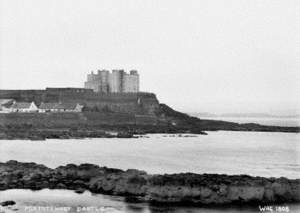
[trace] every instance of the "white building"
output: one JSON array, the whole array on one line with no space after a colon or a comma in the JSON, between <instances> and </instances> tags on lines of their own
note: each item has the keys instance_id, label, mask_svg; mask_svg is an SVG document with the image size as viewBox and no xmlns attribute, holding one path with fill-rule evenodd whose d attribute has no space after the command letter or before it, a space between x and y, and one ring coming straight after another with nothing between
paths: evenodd
<instances>
[{"instance_id":1,"label":"white building","mask_svg":"<svg viewBox=\"0 0 300 213\"><path fill-rule=\"evenodd\" d=\"M83 107L84 106L78 103L41 103L38 110L40 113L51 112L82 112Z\"/></svg>"},{"instance_id":2,"label":"white building","mask_svg":"<svg viewBox=\"0 0 300 213\"><path fill-rule=\"evenodd\" d=\"M83 107L84 106L78 103L61 103L57 106L58 112L82 112Z\"/></svg>"},{"instance_id":3,"label":"white building","mask_svg":"<svg viewBox=\"0 0 300 213\"><path fill-rule=\"evenodd\" d=\"M38 108L35 104L34 102L15 102L11 107L11 112L38 112Z\"/></svg>"},{"instance_id":4,"label":"white building","mask_svg":"<svg viewBox=\"0 0 300 213\"><path fill-rule=\"evenodd\" d=\"M46 103L42 102L39 107L38 111L42 113L47 112L57 112L58 110L57 106L58 106L59 103Z\"/></svg>"},{"instance_id":5,"label":"white building","mask_svg":"<svg viewBox=\"0 0 300 213\"><path fill-rule=\"evenodd\" d=\"M0 113L7 113L11 112L11 107L15 102L15 100L13 99L0 99Z\"/></svg>"}]
</instances>

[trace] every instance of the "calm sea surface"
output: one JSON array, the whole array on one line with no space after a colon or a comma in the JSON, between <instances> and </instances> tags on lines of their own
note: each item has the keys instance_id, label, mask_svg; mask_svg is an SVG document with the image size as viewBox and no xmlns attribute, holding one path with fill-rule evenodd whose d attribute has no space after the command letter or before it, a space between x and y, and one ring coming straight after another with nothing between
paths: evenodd
<instances>
[{"instance_id":1,"label":"calm sea surface","mask_svg":"<svg viewBox=\"0 0 300 213\"><path fill-rule=\"evenodd\" d=\"M148 135L144 138L132 139L82 139L34 141L10 140L0 140L0 161L16 160L20 161L41 163L53 168L62 165L70 163L92 163L104 166L124 169L133 168L147 171L149 173L173 173L184 172L207 173L245 174L269 177L271 176L278 177L300 178L300 141L299 134L293 133L234 132L218 131L220 132L208 132L208 135ZM71 191L45 190L34 192L26 190L9 190L0 192L0 201L9 199L16 200L22 210L25 205L52 206L74 206L70 212L76 212L76 206L96 206L105 212L173 212L171 213L190 212L258 212L258 208L241 208L215 209L168 207L152 207L145 204L129 204L119 197L96 195L88 193L78 195ZM299 210L299 206L289 206L290 208Z\"/></svg>"},{"instance_id":2,"label":"calm sea surface","mask_svg":"<svg viewBox=\"0 0 300 213\"><path fill-rule=\"evenodd\" d=\"M53 168L62 165L70 163L91 163L109 167L124 169L134 168L146 171L149 173L173 173L184 172L207 173L244 174L264 176L268 177L273 176L278 177L283 176L291 178L299 178L300 166L299 152L300 146L300 134L294 133L238 132L221 131L217 132L208 132L208 135L183 135L180 137L177 135L149 135L145 138L131 139L79 139L35 141L15 140L0 140L0 161L3 162L14 159L12 160L41 163Z\"/></svg>"}]
</instances>

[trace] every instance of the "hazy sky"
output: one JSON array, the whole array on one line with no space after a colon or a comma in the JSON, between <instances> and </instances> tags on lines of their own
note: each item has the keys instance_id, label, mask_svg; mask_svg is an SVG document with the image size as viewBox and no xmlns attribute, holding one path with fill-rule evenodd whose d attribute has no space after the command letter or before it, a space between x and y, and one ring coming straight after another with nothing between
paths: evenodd
<instances>
[{"instance_id":1,"label":"hazy sky","mask_svg":"<svg viewBox=\"0 0 300 213\"><path fill-rule=\"evenodd\" d=\"M177 110L219 113L228 112L250 112L293 113L299 108L300 94L300 0L183 0L179 1L171 0L118 0L25 0L0 0L0 89L38 89L48 87L82 87L87 73L93 70L118 68L137 69L140 74L142 91L155 92L161 102L167 103Z\"/></svg>"}]
</instances>

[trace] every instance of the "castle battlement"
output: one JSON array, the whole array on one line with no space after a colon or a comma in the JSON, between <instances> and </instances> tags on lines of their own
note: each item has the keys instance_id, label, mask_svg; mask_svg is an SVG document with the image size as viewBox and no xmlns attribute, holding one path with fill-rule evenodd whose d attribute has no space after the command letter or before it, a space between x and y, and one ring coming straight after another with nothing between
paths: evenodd
<instances>
[{"instance_id":1,"label":"castle battlement","mask_svg":"<svg viewBox=\"0 0 300 213\"><path fill-rule=\"evenodd\" d=\"M95 74L93 71L89 74L87 76L87 80L84 84L85 89L91 89L95 92L106 93L135 93L139 92L139 75L137 71L136 70L132 70L128 73L121 69L115 69L111 71L111 72L107 70L98 70Z\"/></svg>"}]
</instances>

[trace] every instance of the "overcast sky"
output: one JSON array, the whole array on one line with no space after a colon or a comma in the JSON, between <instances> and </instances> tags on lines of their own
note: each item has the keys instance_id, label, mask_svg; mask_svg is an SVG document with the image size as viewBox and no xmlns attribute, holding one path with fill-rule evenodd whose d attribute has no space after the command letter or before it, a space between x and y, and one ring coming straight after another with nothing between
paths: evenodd
<instances>
[{"instance_id":1,"label":"overcast sky","mask_svg":"<svg viewBox=\"0 0 300 213\"><path fill-rule=\"evenodd\" d=\"M299 20L300 0L183 0L179 1L171 0L134 0L106 0L0 0L0 89L39 89L47 87L82 87L88 73L92 70L117 68L136 69L140 72L141 91L155 92L161 102L167 103L176 109L191 112L227 113L234 112L263 112L287 114L295 113L300 105L300 25Z\"/></svg>"}]
</instances>

